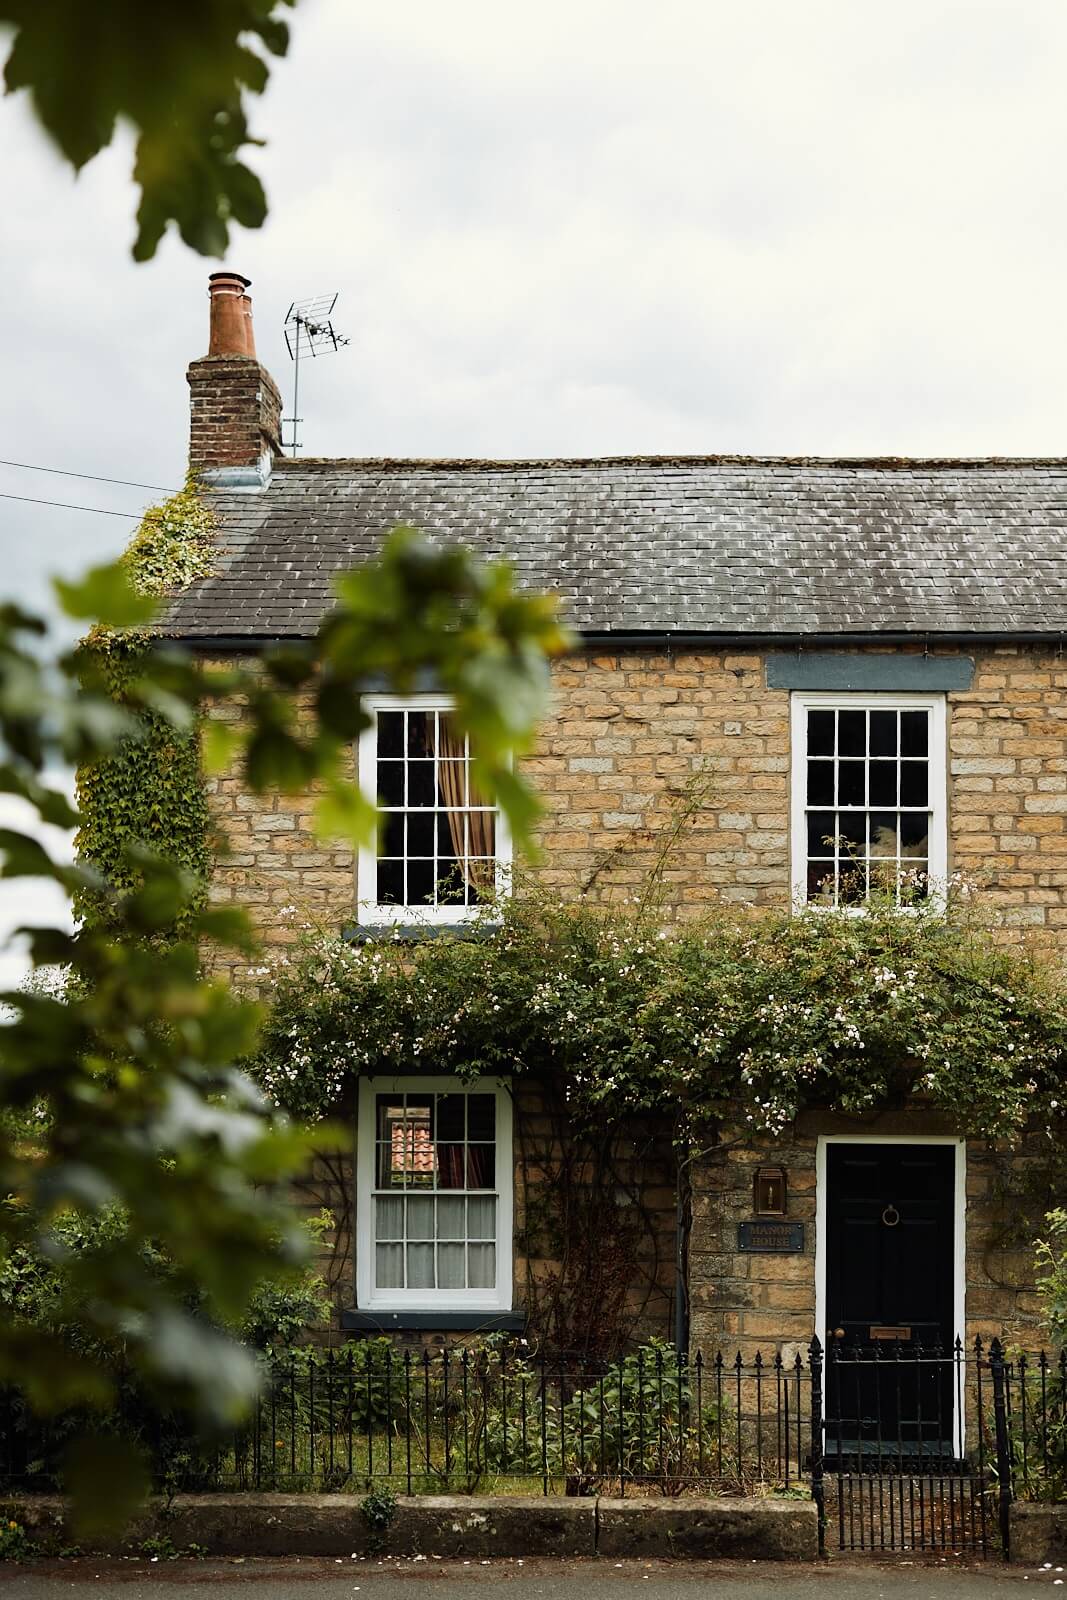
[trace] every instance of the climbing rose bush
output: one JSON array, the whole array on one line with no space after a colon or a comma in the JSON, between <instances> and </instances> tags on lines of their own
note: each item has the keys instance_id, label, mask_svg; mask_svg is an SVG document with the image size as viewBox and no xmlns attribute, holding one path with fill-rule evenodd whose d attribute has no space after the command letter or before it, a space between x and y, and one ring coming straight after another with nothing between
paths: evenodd
<instances>
[{"instance_id":1,"label":"climbing rose bush","mask_svg":"<svg viewBox=\"0 0 1067 1600\"><path fill-rule=\"evenodd\" d=\"M875 903L863 917L804 912L717 916L669 930L643 909L564 904L525 888L510 901L488 909L474 929L413 944L390 934L357 943L312 930L295 958L283 958L270 975L274 1001L253 1073L275 1103L313 1121L337 1108L351 1079L363 1073L547 1074L562 1078L575 1119L610 1120L674 1107L679 1140L698 1140L723 1123L741 1121L753 1135L780 1135L805 1106L860 1114L917 1098L950 1114L961 1131L1010 1140L1037 1119L1053 1132L1061 1123L1067 1060L1067 990L1060 972L1027 950L1005 945L965 902L907 908Z\"/></svg>"}]
</instances>

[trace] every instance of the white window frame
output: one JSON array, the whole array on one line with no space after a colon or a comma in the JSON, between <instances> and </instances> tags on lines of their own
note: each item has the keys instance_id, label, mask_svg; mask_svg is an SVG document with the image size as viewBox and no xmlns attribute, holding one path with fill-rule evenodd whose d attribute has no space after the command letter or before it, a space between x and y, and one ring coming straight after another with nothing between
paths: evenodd
<instances>
[{"instance_id":1,"label":"white window frame","mask_svg":"<svg viewBox=\"0 0 1067 1600\"><path fill-rule=\"evenodd\" d=\"M359 848L357 863L357 917L362 924L383 926L460 925L474 920L483 908L476 906L452 905L427 906L383 905L377 904L377 839ZM451 697L439 694L423 693L404 696L384 694L363 696L363 707L371 716L371 723L360 735L358 745L358 773L361 792L377 808L377 714L382 711L452 711L455 703ZM497 808L495 825L496 855L495 888L498 895L509 891L512 841L503 813Z\"/></svg>"},{"instance_id":2,"label":"white window frame","mask_svg":"<svg viewBox=\"0 0 1067 1600\"><path fill-rule=\"evenodd\" d=\"M819 909L819 903L807 899L807 845L806 796L808 711L812 709L885 710L926 710L930 712L930 740L928 762L930 823L928 840L927 867L930 897L943 898L947 881L948 863L947 703L945 694L871 693L844 691L794 691L791 696L791 885L794 910ZM864 909L861 903L838 908L855 915ZM837 809L828 805L817 809Z\"/></svg>"},{"instance_id":3,"label":"white window frame","mask_svg":"<svg viewBox=\"0 0 1067 1600\"><path fill-rule=\"evenodd\" d=\"M499 1078L481 1078L466 1082L435 1076L362 1077L359 1086L356 1149L356 1308L374 1311L510 1311L513 1301L513 1114L509 1080ZM373 1224L373 1200L376 1171L376 1097L381 1094L424 1093L493 1093L496 1098L496 1287L492 1289L376 1289L374 1282L375 1243Z\"/></svg>"}]
</instances>

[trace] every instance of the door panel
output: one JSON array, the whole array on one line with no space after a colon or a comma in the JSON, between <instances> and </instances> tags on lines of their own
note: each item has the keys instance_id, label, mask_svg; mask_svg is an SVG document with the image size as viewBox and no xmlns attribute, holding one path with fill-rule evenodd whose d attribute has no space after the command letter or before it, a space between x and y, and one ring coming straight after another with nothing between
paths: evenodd
<instances>
[{"instance_id":1,"label":"door panel","mask_svg":"<svg viewBox=\"0 0 1067 1600\"><path fill-rule=\"evenodd\" d=\"M831 1144L827 1148L827 1338L828 1349L827 1428L830 1446L838 1433L841 1444L880 1441L934 1448L952 1437L955 1145Z\"/></svg>"}]
</instances>

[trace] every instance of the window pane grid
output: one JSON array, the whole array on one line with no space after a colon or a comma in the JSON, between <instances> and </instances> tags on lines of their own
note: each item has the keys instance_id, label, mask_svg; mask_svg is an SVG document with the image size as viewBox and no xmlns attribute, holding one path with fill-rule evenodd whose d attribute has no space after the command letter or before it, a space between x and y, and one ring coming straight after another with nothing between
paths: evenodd
<instances>
[{"instance_id":1,"label":"window pane grid","mask_svg":"<svg viewBox=\"0 0 1067 1600\"><path fill-rule=\"evenodd\" d=\"M496 1289L497 1192L495 1186L495 1097L491 1094L452 1091L445 1093L378 1095L376 1102L376 1185L372 1192L375 1284L378 1289L445 1290Z\"/></svg>"},{"instance_id":2,"label":"window pane grid","mask_svg":"<svg viewBox=\"0 0 1067 1600\"><path fill-rule=\"evenodd\" d=\"M447 711L412 709L378 712L376 772L379 811L383 819L377 859L376 903L428 907L473 907L496 888L496 810L484 804L470 786L470 742L453 728Z\"/></svg>"},{"instance_id":3,"label":"window pane grid","mask_svg":"<svg viewBox=\"0 0 1067 1600\"><path fill-rule=\"evenodd\" d=\"M805 777L806 899L836 905L863 902L874 891L891 892L899 900L925 896L932 813L929 790L930 716L928 709L807 708L807 753Z\"/></svg>"}]
</instances>

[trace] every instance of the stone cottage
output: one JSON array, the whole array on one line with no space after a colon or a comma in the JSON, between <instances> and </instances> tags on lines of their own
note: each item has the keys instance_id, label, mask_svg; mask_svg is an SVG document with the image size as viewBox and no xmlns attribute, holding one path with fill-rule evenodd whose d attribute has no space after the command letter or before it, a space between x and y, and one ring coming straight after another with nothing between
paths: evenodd
<instances>
[{"instance_id":1,"label":"stone cottage","mask_svg":"<svg viewBox=\"0 0 1067 1600\"><path fill-rule=\"evenodd\" d=\"M288 459L281 454L279 391L252 351L246 280L220 273L211 278L211 353L191 364L191 464L208 488L221 525L219 570L174 601L167 630L210 658L253 655L264 643L311 633L330 604L330 575L372 557L388 529L401 522L513 563L525 585L556 592L581 645L555 669L555 711L528 763L545 805L543 880L570 895L599 873L597 893L624 896L646 873L672 785L701 767L715 772L714 799L682 837L667 873L670 917L686 920L714 904L857 906L874 883L980 869L1008 928L1035 930L1054 946L1067 938L1067 463L1055 460L859 460L710 457L524 461ZM814 1333L925 1342L996 1333L1024 1337L1035 1313L1028 1252L1005 1247L990 1150L921 1109L854 1122L810 1115L774 1145L738 1147L694 1167L683 1287L693 1344L751 1351L803 1345ZM338 1278L344 1328L427 1334L523 1325L525 1269L513 1247L520 1192L513 1148L522 1099L497 1080L457 1092L413 1071L409 1079L362 1080L353 1146L333 1180L349 1191ZM462 925L510 858L505 832L467 783L467 751L448 731L447 702L433 692L368 699L376 720L357 751L360 779L388 816L379 847L359 854L315 842L300 802L248 795L226 777L214 783L214 807L230 848L213 893L249 906L268 946L293 940L292 904L342 930ZM665 1151L654 1183L655 1243L643 1247L648 1323L666 1335L677 1322L674 1171ZM446 875L462 892L438 893Z\"/></svg>"}]
</instances>

